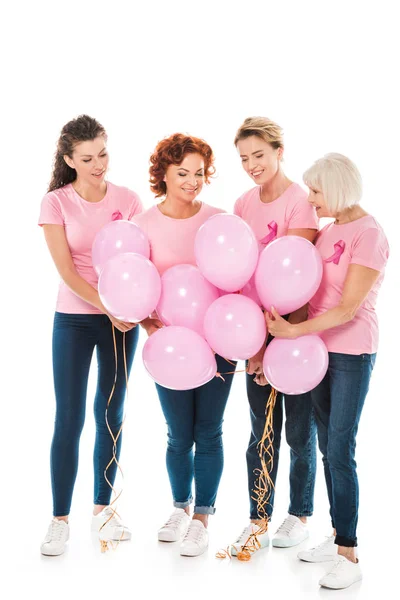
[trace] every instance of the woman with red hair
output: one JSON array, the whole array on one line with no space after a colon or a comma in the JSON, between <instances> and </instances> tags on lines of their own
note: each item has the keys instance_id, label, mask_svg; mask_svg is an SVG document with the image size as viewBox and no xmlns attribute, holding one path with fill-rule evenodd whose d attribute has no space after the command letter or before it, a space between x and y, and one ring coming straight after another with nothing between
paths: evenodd
<instances>
[{"instance_id":1,"label":"woman with red hair","mask_svg":"<svg viewBox=\"0 0 400 600\"><path fill-rule=\"evenodd\" d=\"M171 542L183 540L180 547L180 554L186 556L197 556L203 553L208 545L208 515L214 514L216 497L223 467L222 420L232 381L233 375L227 375L225 379L215 378L208 383L195 389L184 391L171 390L155 384L168 428L168 440L166 460L175 510L158 533L158 540ZM161 202L133 219L148 235L151 248L151 259L161 275L169 268L178 264L196 264L194 250L194 239L199 228L211 216L224 211L201 202L198 198L204 184L208 184L214 171L212 148L201 139L178 133L160 141L150 159L150 181L152 190ZM150 335L163 325L158 319L151 317L140 323ZM216 355L219 372L232 371L232 365ZM191 521L189 507L193 500L192 493L193 479L195 486L194 513Z\"/></svg>"}]
</instances>

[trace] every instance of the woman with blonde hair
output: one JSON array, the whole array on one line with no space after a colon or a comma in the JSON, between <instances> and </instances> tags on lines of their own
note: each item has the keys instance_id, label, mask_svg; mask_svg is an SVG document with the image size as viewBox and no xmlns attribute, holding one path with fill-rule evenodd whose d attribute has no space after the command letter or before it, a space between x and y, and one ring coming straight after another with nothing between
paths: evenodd
<instances>
[{"instance_id":1,"label":"woman with blonde hair","mask_svg":"<svg viewBox=\"0 0 400 600\"><path fill-rule=\"evenodd\" d=\"M323 279L320 288L309 304L308 319L296 324L288 323L274 311L265 317L270 333L276 337L293 338L309 334L319 334L327 346L329 354L329 366L325 379L310 393L317 422L319 447L322 454L333 532L322 544L308 551L302 551L297 555L302 561L312 562L335 561L330 570L319 582L321 586L334 589L344 588L363 578L356 553L359 492L355 458L356 435L378 349L378 324L375 308L378 292L382 282L389 251L387 239L379 223L360 206L362 191L361 177L355 165L343 155L331 153L316 161L304 174L304 181L309 188L309 202L316 210L319 217L329 217L335 219L320 231L315 244L322 256L324 265Z\"/></svg>"},{"instance_id":2,"label":"woman with blonde hair","mask_svg":"<svg viewBox=\"0 0 400 600\"><path fill-rule=\"evenodd\" d=\"M282 166L284 151L283 132L280 126L266 117L252 117L246 119L237 131L234 142L239 152L243 168L256 185L240 197L235 204L234 212L248 223L257 237L261 250L273 240L286 235L296 235L313 241L318 231L318 220L314 209L307 201L307 193L298 184L291 181L284 172ZM279 392L273 415L274 429L274 464L271 476L274 485L276 480L284 410L285 418L286 440L290 447L290 504L287 516L273 537L272 546L289 547L301 543L308 535L306 524L307 518L313 514L313 501L316 467L316 429L310 395L284 397ZM260 521L254 491L257 470L261 468L258 445L262 437L265 423L265 408L271 389L263 375L262 362L265 346L249 361L246 381L251 421L251 435L247 451L248 485L250 504L250 524L244 528L233 545L233 554L245 544L249 536L258 532ZM261 548L270 543L268 532L256 535ZM295 323L304 318L303 311L288 316L290 323ZM272 514L274 495L273 490L266 510L270 519ZM267 343L273 338L269 337Z\"/></svg>"}]
</instances>

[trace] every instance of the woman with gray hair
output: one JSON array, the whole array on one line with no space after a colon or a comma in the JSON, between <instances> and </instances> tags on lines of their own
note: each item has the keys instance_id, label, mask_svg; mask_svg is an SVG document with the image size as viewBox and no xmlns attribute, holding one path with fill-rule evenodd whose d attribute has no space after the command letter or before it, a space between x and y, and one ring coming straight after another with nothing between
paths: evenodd
<instances>
[{"instance_id":1,"label":"woman with gray hair","mask_svg":"<svg viewBox=\"0 0 400 600\"><path fill-rule=\"evenodd\" d=\"M318 216L335 218L317 234L316 246L322 255L324 268L321 286L309 303L308 320L295 324L289 323L273 310L266 317L269 332L276 337L291 338L318 333L325 343L329 353L329 366L325 378L311 393L317 423L319 446L323 456L324 471L330 506L333 534L320 545L308 551L302 551L297 555L302 561L313 562L335 561L330 570L319 582L321 586L334 589L346 588L362 578L360 567L356 554L359 493L355 458L356 434L378 349L378 324L375 309L378 292L382 282L389 251L387 239L379 223L360 206L362 191L361 177L355 165L343 155L331 153L318 160L304 173L304 181L309 188L309 202L316 208Z\"/></svg>"}]
</instances>

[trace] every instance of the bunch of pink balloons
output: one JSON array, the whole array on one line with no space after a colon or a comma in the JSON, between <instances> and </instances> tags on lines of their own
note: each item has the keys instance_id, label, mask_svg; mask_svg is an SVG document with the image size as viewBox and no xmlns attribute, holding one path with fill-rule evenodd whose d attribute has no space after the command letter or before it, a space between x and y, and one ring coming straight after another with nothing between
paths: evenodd
<instances>
[{"instance_id":1,"label":"bunch of pink balloons","mask_svg":"<svg viewBox=\"0 0 400 600\"><path fill-rule=\"evenodd\" d=\"M129 221L121 220L115 220L104 226L95 237L92 247L92 259L93 267L99 275L98 290L101 301L108 312L115 317L123 321L137 323L149 316L155 309L161 293L161 281L157 270L149 259L150 253L150 246L146 234L135 224Z\"/></svg>"},{"instance_id":2,"label":"bunch of pink balloons","mask_svg":"<svg viewBox=\"0 0 400 600\"><path fill-rule=\"evenodd\" d=\"M279 313L285 315L306 304L317 291L322 277L322 260L314 245L301 237L287 236L273 241L260 251L259 243L248 224L236 215L222 213L210 217L198 230L194 243L196 264L178 264L166 270L161 278L150 260L150 247L147 237L139 227L128 221L114 221L105 226L96 237L92 247L93 266L99 274L99 295L107 310L116 317L125 321L138 322L149 316L155 309L165 327L151 335L144 345L143 358L147 370L157 383L175 390L191 389L208 382L217 372L215 353L229 360L250 359L264 346L267 333L262 307L269 311L273 305ZM307 391L321 380L326 369L326 348L318 336L306 336L297 340L273 340L264 356L264 368L267 379L276 389L291 394Z\"/></svg>"}]
</instances>

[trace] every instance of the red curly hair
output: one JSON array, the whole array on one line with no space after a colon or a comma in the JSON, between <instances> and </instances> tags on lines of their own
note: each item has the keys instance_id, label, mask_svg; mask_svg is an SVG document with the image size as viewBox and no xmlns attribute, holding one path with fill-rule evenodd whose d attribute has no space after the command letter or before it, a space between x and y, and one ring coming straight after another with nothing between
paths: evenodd
<instances>
[{"instance_id":1,"label":"red curly hair","mask_svg":"<svg viewBox=\"0 0 400 600\"><path fill-rule=\"evenodd\" d=\"M166 194L166 184L163 180L168 166L172 164L180 166L186 155L196 153L201 155L204 160L204 171L205 183L210 183L210 177L215 173L214 160L214 156L211 147L203 140L199 138L185 135L180 133L176 133L160 141L150 159L151 166L149 170L150 176L151 189L155 194L156 198Z\"/></svg>"}]
</instances>

